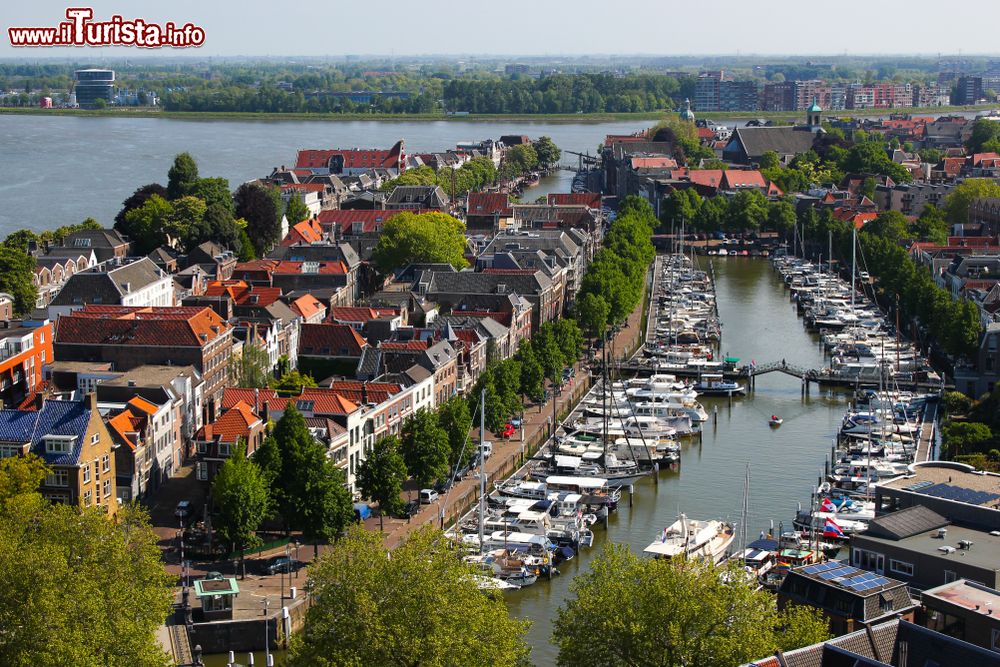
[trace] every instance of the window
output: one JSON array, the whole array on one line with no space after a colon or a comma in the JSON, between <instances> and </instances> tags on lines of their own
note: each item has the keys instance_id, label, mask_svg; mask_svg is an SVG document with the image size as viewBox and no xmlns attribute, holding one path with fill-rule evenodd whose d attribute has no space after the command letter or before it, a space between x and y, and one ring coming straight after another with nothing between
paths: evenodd
<instances>
[{"instance_id":1,"label":"window","mask_svg":"<svg viewBox=\"0 0 1000 667\"><path fill-rule=\"evenodd\" d=\"M69 453L76 437L70 436L47 436L44 440L45 444L45 449L47 453L55 454L64 453Z\"/></svg>"},{"instance_id":2,"label":"window","mask_svg":"<svg viewBox=\"0 0 1000 667\"><path fill-rule=\"evenodd\" d=\"M894 607L894 601L891 596L883 594L884 595L880 595L879 602L879 607L881 612L887 613L893 611Z\"/></svg>"},{"instance_id":3,"label":"window","mask_svg":"<svg viewBox=\"0 0 1000 667\"><path fill-rule=\"evenodd\" d=\"M99 434L94 434L91 439L91 444L93 445L98 443L100 439L100 438Z\"/></svg>"},{"instance_id":4,"label":"window","mask_svg":"<svg viewBox=\"0 0 1000 667\"><path fill-rule=\"evenodd\" d=\"M3 445L5 446L0 446L0 458L6 458L16 456L20 453L20 447L8 445Z\"/></svg>"},{"instance_id":5,"label":"window","mask_svg":"<svg viewBox=\"0 0 1000 667\"><path fill-rule=\"evenodd\" d=\"M230 443L223 443L219 442L218 451L219 456L230 456Z\"/></svg>"},{"instance_id":6,"label":"window","mask_svg":"<svg viewBox=\"0 0 1000 667\"><path fill-rule=\"evenodd\" d=\"M101 468L102 472L110 472L110 457L107 453L101 457Z\"/></svg>"},{"instance_id":7,"label":"window","mask_svg":"<svg viewBox=\"0 0 1000 667\"><path fill-rule=\"evenodd\" d=\"M88 490L84 492L83 499L83 503L85 507L91 507L93 500L93 495L92 491Z\"/></svg>"},{"instance_id":8,"label":"window","mask_svg":"<svg viewBox=\"0 0 1000 667\"><path fill-rule=\"evenodd\" d=\"M198 442L197 445L197 453L203 455L207 453L207 443L203 442Z\"/></svg>"},{"instance_id":9,"label":"window","mask_svg":"<svg viewBox=\"0 0 1000 667\"><path fill-rule=\"evenodd\" d=\"M207 464L204 462L196 462L196 476L199 481L208 481L208 473Z\"/></svg>"},{"instance_id":10,"label":"window","mask_svg":"<svg viewBox=\"0 0 1000 667\"><path fill-rule=\"evenodd\" d=\"M69 479L68 471L64 469L56 469L45 477L45 485L48 486L67 487Z\"/></svg>"},{"instance_id":11,"label":"window","mask_svg":"<svg viewBox=\"0 0 1000 667\"><path fill-rule=\"evenodd\" d=\"M82 468L83 474L83 483L85 484L91 482L91 470L89 464L84 464Z\"/></svg>"},{"instance_id":12,"label":"window","mask_svg":"<svg viewBox=\"0 0 1000 667\"><path fill-rule=\"evenodd\" d=\"M914 566L909 563L892 559L890 559L889 566L891 572L905 576L910 577L914 576Z\"/></svg>"},{"instance_id":13,"label":"window","mask_svg":"<svg viewBox=\"0 0 1000 667\"><path fill-rule=\"evenodd\" d=\"M955 571L948 570L944 570L944 583L950 583L956 580L957 576Z\"/></svg>"},{"instance_id":14,"label":"window","mask_svg":"<svg viewBox=\"0 0 1000 667\"><path fill-rule=\"evenodd\" d=\"M103 494L105 498L109 497L111 494L111 479L105 479L103 483Z\"/></svg>"},{"instance_id":15,"label":"window","mask_svg":"<svg viewBox=\"0 0 1000 667\"><path fill-rule=\"evenodd\" d=\"M991 649L995 651L1000 651L1000 630L997 629L993 629L991 635Z\"/></svg>"}]
</instances>

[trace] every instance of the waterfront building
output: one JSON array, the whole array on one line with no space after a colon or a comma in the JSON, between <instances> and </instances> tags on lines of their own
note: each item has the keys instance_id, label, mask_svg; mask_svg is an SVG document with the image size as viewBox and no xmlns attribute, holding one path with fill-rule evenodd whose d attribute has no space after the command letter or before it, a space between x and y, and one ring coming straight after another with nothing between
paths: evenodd
<instances>
[{"instance_id":1,"label":"waterfront building","mask_svg":"<svg viewBox=\"0 0 1000 667\"><path fill-rule=\"evenodd\" d=\"M353 175L360 174L376 168L385 169L394 177L406 169L406 158L403 141L399 140L389 150L375 149L344 149L300 150L297 156L296 169L306 169L315 174Z\"/></svg>"},{"instance_id":2,"label":"waterfront building","mask_svg":"<svg viewBox=\"0 0 1000 667\"><path fill-rule=\"evenodd\" d=\"M996 589L965 579L961 579L923 591L921 597L924 609L925 622L928 628L995 652L1000 653L1000 593Z\"/></svg>"},{"instance_id":3,"label":"waterfront building","mask_svg":"<svg viewBox=\"0 0 1000 667\"><path fill-rule=\"evenodd\" d=\"M77 104L83 109L94 109L98 107L98 98L106 104L110 104L115 97L114 92L115 74L114 70L98 69L83 69L75 71L75 81L74 92Z\"/></svg>"}]
</instances>

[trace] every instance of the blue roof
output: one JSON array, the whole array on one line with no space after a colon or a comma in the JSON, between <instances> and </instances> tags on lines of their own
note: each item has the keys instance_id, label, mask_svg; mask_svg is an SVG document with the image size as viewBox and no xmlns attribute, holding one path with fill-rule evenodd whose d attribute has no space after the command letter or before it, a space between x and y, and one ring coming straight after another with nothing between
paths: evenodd
<instances>
[{"instance_id":1,"label":"blue roof","mask_svg":"<svg viewBox=\"0 0 1000 667\"><path fill-rule=\"evenodd\" d=\"M79 462L82 450L84 437L89 425L91 413L90 405L85 401L46 400L41 411L0 410L0 440L19 443L31 442L30 450L51 465L74 465ZM44 438L49 435L70 436L77 437L72 450L68 453L45 453Z\"/></svg>"}]
</instances>

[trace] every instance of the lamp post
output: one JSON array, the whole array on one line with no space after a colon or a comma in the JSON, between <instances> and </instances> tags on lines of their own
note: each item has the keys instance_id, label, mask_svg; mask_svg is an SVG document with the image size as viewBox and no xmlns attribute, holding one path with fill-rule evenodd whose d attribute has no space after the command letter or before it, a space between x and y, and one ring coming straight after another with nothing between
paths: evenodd
<instances>
[{"instance_id":1,"label":"lamp post","mask_svg":"<svg viewBox=\"0 0 1000 667\"><path fill-rule=\"evenodd\" d=\"M285 555L287 560L288 578L288 587L291 583L292 568L291 553L291 544L286 542L285 549ZM282 601L285 596L285 592L286 588L282 588Z\"/></svg>"},{"instance_id":2,"label":"lamp post","mask_svg":"<svg viewBox=\"0 0 1000 667\"><path fill-rule=\"evenodd\" d=\"M269 649L268 617L268 611L270 602L269 598L265 597L263 601L264 606L265 628L265 661L270 656Z\"/></svg>"},{"instance_id":3,"label":"lamp post","mask_svg":"<svg viewBox=\"0 0 1000 667\"><path fill-rule=\"evenodd\" d=\"M299 551L300 543L298 539L296 539L295 544L295 556L297 562L299 558ZM295 577L297 580L298 571L296 568L295 573Z\"/></svg>"}]
</instances>

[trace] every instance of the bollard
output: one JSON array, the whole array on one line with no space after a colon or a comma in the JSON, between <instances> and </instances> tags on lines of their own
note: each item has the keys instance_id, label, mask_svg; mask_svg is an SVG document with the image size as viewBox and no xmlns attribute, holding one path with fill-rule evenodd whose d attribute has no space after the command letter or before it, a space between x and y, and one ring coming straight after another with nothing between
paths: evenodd
<instances>
[{"instance_id":1,"label":"bollard","mask_svg":"<svg viewBox=\"0 0 1000 667\"><path fill-rule=\"evenodd\" d=\"M634 485L630 484L628 488L629 498L629 507L631 508L633 505Z\"/></svg>"},{"instance_id":2,"label":"bollard","mask_svg":"<svg viewBox=\"0 0 1000 667\"><path fill-rule=\"evenodd\" d=\"M659 484L659 462L654 462L653 466L654 478L654 484L657 485Z\"/></svg>"}]
</instances>

